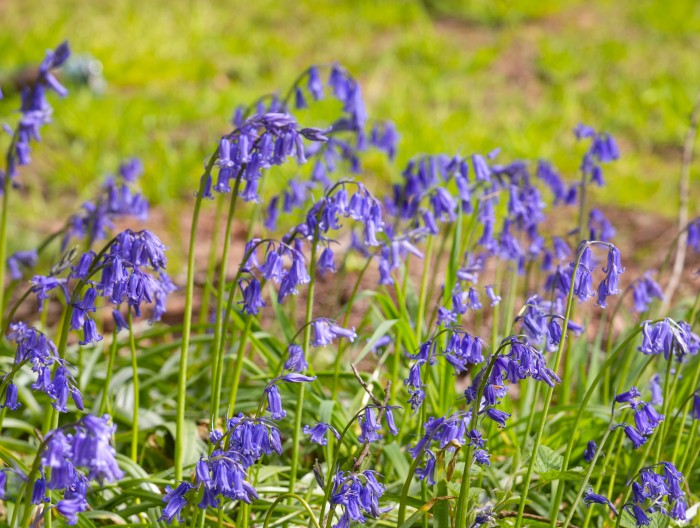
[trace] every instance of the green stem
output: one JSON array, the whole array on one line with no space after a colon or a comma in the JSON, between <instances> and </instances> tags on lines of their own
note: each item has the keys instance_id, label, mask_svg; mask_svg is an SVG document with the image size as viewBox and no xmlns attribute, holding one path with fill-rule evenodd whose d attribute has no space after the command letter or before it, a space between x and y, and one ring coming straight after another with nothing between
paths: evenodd
<instances>
[{"instance_id":1,"label":"green stem","mask_svg":"<svg viewBox=\"0 0 700 528\"><path fill-rule=\"evenodd\" d=\"M298 501L307 512L310 520L316 528L321 528L315 518L313 512L307 502L297 494L290 492L281 495L271 504L267 511L263 526L263 528L268 528L271 516L277 505L287 498L292 498Z\"/></svg>"},{"instance_id":2,"label":"green stem","mask_svg":"<svg viewBox=\"0 0 700 528\"><path fill-rule=\"evenodd\" d=\"M307 294L303 348L305 356L309 358L309 353L311 337L311 322L313 315L313 306L316 271L316 258L318 239L318 227L312 242L309 272L310 278ZM289 492L293 493L296 480L300 448L299 438L301 433L301 425L305 392L305 383L299 383L299 391L296 407L293 432L292 455L289 484Z\"/></svg>"},{"instance_id":3,"label":"green stem","mask_svg":"<svg viewBox=\"0 0 700 528\"><path fill-rule=\"evenodd\" d=\"M643 328L639 327L623 341L608 358L599 371L587 390L580 404L573 424L571 430L573 432L580 430L579 425L585 411L590 400L605 374L616 362L620 353L628 348L629 345L641 332ZM573 451L573 447L576 439L576 434L572 433L569 437L562 463L562 471L566 471ZM555 504L561 504L566 484L566 481L561 481L558 486L554 501ZM553 523L557 521L553 515ZM552 528L556 525L552 524Z\"/></svg>"},{"instance_id":4,"label":"green stem","mask_svg":"<svg viewBox=\"0 0 700 528\"><path fill-rule=\"evenodd\" d=\"M352 291L347 303L344 316L343 323L344 328L348 327L353 304L359 290L360 284L362 279L373 259L370 255L367 261L356 280ZM347 344L344 339L339 346L339 350L334 361L333 376L333 382L331 400L335 401L337 397L339 386L340 366ZM392 394L394 390L393 381L392 383ZM397 342L396 347L398 350L399 346Z\"/></svg>"},{"instance_id":5,"label":"green stem","mask_svg":"<svg viewBox=\"0 0 700 528\"><path fill-rule=\"evenodd\" d=\"M131 357L132 376L133 388L133 413L130 456L132 461L137 462L138 452L139 416L139 383L138 366L133 327L133 318L131 309L128 309L129 338Z\"/></svg>"},{"instance_id":6,"label":"green stem","mask_svg":"<svg viewBox=\"0 0 700 528\"><path fill-rule=\"evenodd\" d=\"M184 460L185 411L187 383L187 371L194 293L195 257L196 236L200 211L206 184L218 155L218 148L208 162L205 172L201 179L195 203L192 219L188 252L187 279L185 289L185 304L183 316L182 341L180 352L178 378L178 391L176 415L176 428L174 474L175 480L182 480Z\"/></svg>"},{"instance_id":7,"label":"green stem","mask_svg":"<svg viewBox=\"0 0 700 528\"><path fill-rule=\"evenodd\" d=\"M5 294L6 257L7 249L7 233L8 211L9 204L10 176L5 171L3 178L2 212L0 218L0 327L4 327L3 321Z\"/></svg>"},{"instance_id":8,"label":"green stem","mask_svg":"<svg viewBox=\"0 0 700 528\"><path fill-rule=\"evenodd\" d=\"M535 439L523 484L523 488L519 504L518 513L515 524L516 528L521 526L526 503L538 448L539 448L547 421L547 417L553 394L553 387L548 387L545 395L545 399L541 418ZM581 258L587 244L580 245L580 247L572 275L572 279L567 301L566 311L562 328L562 336L557 351L553 368L554 373L558 371L564 347L567 340L568 323L570 319L573 303L575 279L580 263Z\"/></svg>"},{"instance_id":9,"label":"green stem","mask_svg":"<svg viewBox=\"0 0 700 528\"><path fill-rule=\"evenodd\" d=\"M221 396L220 392L223 362L221 356L223 356L223 330L224 316L223 312L225 297L226 276L231 243L231 235L237 200L243 168L238 173L231 196L226 225L216 293L216 311L213 347L216 356L212 366L212 372L213 388L210 409L214 426L217 423ZM236 289L235 284L231 287Z\"/></svg>"},{"instance_id":10,"label":"green stem","mask_svg":"<svg viewBox=\"0 0 700 528\"><path fill-rule=\"evenodd\" d=\"M579 502L584 493L589 480L592 474L598 459L612 430L613 419L612 415L610 422L602 439L596 451L593 459L590 463L587 471L582 482L576 497L570 508L569 513L564 523L562 528L567 528L569 525L576 511Z\"/></svg>"},{"instance_id":11,"label":"green stem","mask_svg":"<svg viewBox=\"0 0 700 528\"><path fill-rule=\"evenodd\" d=\"M232 386L229 398L229 411L233 416L235 409L242 370L243 362L245 355L245 349L247 344L247 340L250 330L252 322L252 316L248 315L246 318L245 325L242 331L239 343L232 379Z\"/></svg>"},{"instance_id":12,"label":"green stem","mask_svg":"<svg viewBox=\"0 0 700 528\"><path fill-rule=\"evenodd\" d=\"M116 354L118 347L118 338L117 340L118 331L116 327L115 327L112 338L112 342L110 345L110 350L108 356L107 372L106 374L102 397L99 410L100 415L104 414L108 408L111 408L110 399L110 388L113 372L113 370Z\"/></svg>"}]
</instances>

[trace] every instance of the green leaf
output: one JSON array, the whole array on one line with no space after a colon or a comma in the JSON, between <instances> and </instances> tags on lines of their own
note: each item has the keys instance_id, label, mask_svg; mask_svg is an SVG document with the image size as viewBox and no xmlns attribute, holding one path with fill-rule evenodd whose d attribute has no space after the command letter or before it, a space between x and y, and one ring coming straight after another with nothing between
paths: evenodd
<instances>
[{"instance_id":1,"label":"green leaf","mask_svg":"<svg viewBox=\"0 0 700 528\"><path fill-rule=\"evenodd\" d=\"M561 473L563 461L563 457L555 452L550 448L544 445L538 447L534 465L534 469L543 479L550 480L557 478L557 475Z\"/></svg>"},{"instance_id":2,"label":"green leaf","mask_svg":"<svg viewBox=\"0 0 700 528\"><path fill-rule=\"evenodd\" d=\"M443 497L436 497L432 499L424 504L401 525L400 528L409 528L420 519L437 503L441 501L450 500L456 498L451 496L445 496Z\"/></svg>"}]
</instances>

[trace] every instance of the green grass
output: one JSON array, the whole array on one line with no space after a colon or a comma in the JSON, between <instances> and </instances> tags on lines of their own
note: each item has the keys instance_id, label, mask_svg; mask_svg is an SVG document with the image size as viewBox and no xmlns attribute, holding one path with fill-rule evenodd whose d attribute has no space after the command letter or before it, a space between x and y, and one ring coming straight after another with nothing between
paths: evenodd
<instances>
[{"instance_id":1,"label":"green grass","mask_svg":"<svg viewBox=\"0 0 700 528\"><path fill-rule=\"evenodd\" d=\"M178 218L183 200L191 200L204 161L237 104L251 101L260 92L286 88L306 65L337 60L352 70L363 86L371 116L395 120L402 134L399 168L413 153L488 151L500 145L503 159L549 157L568 176L575 177L581 148L576 146L570 130L580 121L615 133L621 144L624 159L607 173L609 188L595 196L599 201L671 215L674 210L681 145L700 80L696 49L700 49L700 6L692 0L616 2L460 1L380 2L365 0L279 2L264 0L243 2L101 1L94 2L25 0L21 2L0 2L2 76L40 59L44 49L68 37L76 53L90 53L102 61L108 85L103 96L73 85L69 98L55 102L56 124L45 130L45 143L35 148L35 162L20 178L27 186L25 201L34 210L49 208L57 220L93 193L97 181L124 157L138 155L148 168L142 183L150 200ZM371 177L396 178L400 169L377 164ZM0 101L0 116L12 122L16 100ZM26 216L16 228L47 219Z\"/></svg>"}]
</instances>

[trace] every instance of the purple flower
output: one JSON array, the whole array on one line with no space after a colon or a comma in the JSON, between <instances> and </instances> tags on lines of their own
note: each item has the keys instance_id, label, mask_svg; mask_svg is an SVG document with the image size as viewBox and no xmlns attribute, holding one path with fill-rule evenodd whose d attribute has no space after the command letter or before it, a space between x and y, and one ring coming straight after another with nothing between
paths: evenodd
<instances>
[{"instance_id":1,"label":"purple flower","mask_svg":"<svg viewBox=\"0 0 700 528\"><path fill-rule=\"evenodd\" d=\"M193 487L192 485L186 482L182 482L174 489L170 486L166 486L165 490L166 492L163 498L163 502L167 503L159 520L164 520L169 523L172 523L175 518L182 523L181 512L188 502L185 496Z\"/></svg>"},{"instance_id":2,"label":"purple flower","mask_svg":"<svg viewBox=\"0 0 700 528\"><path fill-rule=\"evenodd\" d=\"M7 408L11 410L15 410L19 408L20 404L18 401L18 391L17 386L11 382L6 385L5 399L3 404L0 404L0 408Z\"/></svg>"},{"instance_id":3,"label":"purple flower","mask_svg":"<svg viewBox=\"0 0 700 528\"><path fill-rule=\"evenodd\" d=\"M631 390L616 395L615 400L616 403L629 403L636 407L638 400L641 396L640 391L634 386L629 389Z\"/></svg>"},{"instance_id":4,"label":"purple flower","mask_svg":"<svg viewBox=\"0 0 700 528\"><path fill-rule=\"evenodd\" d=\"M494 408L489 408L486 412L486 416L497 423L499 427L505 427L507 418L511 415L507 413Z\"/></svg>"},{"instance_id":5,"label":"purple flower","mask_svg":"<svg viewBox=\"0 0 700 528\"><path fill-rule=\"evenodd\" d=\"M383 438L383 436L377 432L381 429L381 425L377 422L376 409L372 407L367 407L364 412L364 416L361 416L357 419L361 429L361 433L358 439L361 444L377 442Z\"/></svg>"},{"instance_id":6,"label":"purple flower","mask_svg":"<svg viewBox=\"0 0 700 528\"><path fill-rule=\"evenodd\" d=\"M592 488L588 488L584 495L583 500L588 507L592 504L600 504L605 505L609 507L611 511L617 515L617 512L610 500L606 497L602 495L597 494L593 492Z\"/></svg>"},{"instance_id":7,"label":"purple flower","mask_svg":"<svg viewBox=\"0 0 700 528\"><path fill-rule=\"evenodd\" d=\"M664 418L664 416L655 411L652 405L642 402L636 409L634 414L635 426L640 433L644 435L650 435Z\"/></svg>"},{"instance_id":8,"label":"purple flower","mask_svg":"<svg viewBox=\"0 0 700 528\"><path fill-rule=\"evenodd\" d=\"M490 466L490 453L483 449L478 449L474 451L473 459L474 457L474 462L480 465L486 466Z\"/></svg>"},{"instance_id":9,"label":"purple flower","mask_svg":"<svg viewBox=\"0 0 700 528\"><path fill-rule=\"evenodd\" d=\"M334 260L334 254L331 247L324 248L324 249L319 258L317 266L320 273L322 275L329 271L335 273L336 271Z\"/></svg>"},{"instance_id":10,"label":"purple flower","mask_svg":"<svg viewBox=\"0 0 700 528\"><path fill-rule=\"evenodd\" d=\"M584 460L587 462L591 462L593 459L598 449L597 444L593 441L589 441L583 455Z\"/></svg>"},{"instance_id":11,"label":"purple flower","mask_svg":"<svg viewBox=\"0 0 700 528\"><path fill-rule=\"evenodd\" d=\"M492 307L496 306L500 303L501 299L501 297L495 294L494 290L492 285L488 285L486 286L485 287L485 291L488 298L490 299Z\"/></svg>"},{"instance_id":12,"label":"purple flower","mask_svg":"<svg viewBox=\"0 0 700 528\"><path fill-rule=\"evenodd\" d=\"M323 446L327 445L327 440L326 435L329 431L340 441L340 435L337 430L327 423L320 422L315 425L316 426L310 427L306 424L303 429L304 434L310 435L310 440L313 442Z\"/></svg>"},{"instance_id":13,"label":"purple flower","mask_svg":"<svg viewBox=\"0 0 700 528\"><path fill-rule=\"evenodd\" d=\"M327 319L322 318L314 320L311 324L312 328L312 346L319 347L330 345L335 339L348 339L351 343L356 339L357 335L353 329L345 329L339 326Z\"/></svg>"},{"instance_id":14,"label":"purple flower","mask_svg":"<svg viewBox=\"0 0 700 528\"><path fill-rule=\"evenodd\" d=\"M39 302L39 311L43 310L43 301L49 298L49 292L55 288L63 288L65 280L49 276L49 277L36 275L31 281L32 285L30 291L36 294Z\"/></svg>"},{"instance_id":15,"label":"purple flower","mask_svg":"<svg viewBox=\"0 0 700 528\"><path fill-rule=\"evenodd\" d=\"M642 446L646 442L647 438L640 433L635 427L627 425L628 426L624 426L624 433L633 444L633 448L637 449Z\"/></svg>"},{"instance_id":16,"label":"purple flower","mask_svg":"<svg viewBox=\"0 0 700 528\"><path fill-rule=\"evenodd\" d=\"M282 404L280 395L279 390L275 384L271 384L266 387L265 392L267 396L268 401L268 405L267 409L271 414L272 419L277 420L283 419L286 415L286 411L282 408Z\"/></svg>"},{"instance_id":17,"label":"purple flower","mask_svg":"<svg viewBox=\"0 0 700 528\"><path fill-rule=\"evenodd\" d=\"M425 450L426 460L425 466L421 468L416 468L416 474L419 480L425 480L430 485L435 485L435 468L436 460L435 456L430 449Z\"/></svg>"},{"instance_id":18,"label":"purple flower","mask_svg":"<svg viewBox=\"0 0 700 528\"><path fill-rule=\"evenodd\" d=\"M27 269L32 269L36 264L39 256L35 250L29 250L27 251L18 251L11 255L7 259L7 266L10 272L10 277L14 280L20 280L23 276L20 266Z\"/></svg>"},{"instance_id":19,"label":"purple flower","mask_svg":"<svg viewBox=\"0 0 700 528\"><path fill-rule=\"evenodd\" d=\"M657 282L652 279L649 272L647 272L643 276L633 283L633 293L634 307L635 311L641 313L646 311L654 298L662 300L664 297L663 292Z\"/></svg>"},{"instance_id":20,"label":"purple flower","mask_svg":"<svg viewBox=\"0 0 700 528\"><path fill-rule=\"evenodd\" d=\"M287 349L288 357L284 365L284 369L296 372L302 372L308 368L308 364L302 347L292 342Z\"/></svg>"},{"instance_id":21,"label":"purple flower","mask_svg":"<svg viewBox=\"0 0 700 528\"><path fill-rule=\"evenodd\" d=\"M700 393L696 392L693 396L692 408L690 413L691 417L695 420L700 420Z\"/></svg>"},{"instance_id":22,"label":"purple flower","mask_svg":"<svg viewBox=\"0 0 700 528\"><path fill-rule=\"evenodd\" d=\"M243 300L238 303L243 305L242 312L251 315L257 315L261 308L265 307L266 304L262 297L261 286L259 281L254 277L250 279L238 281L242 292Z\"/></svg>"}]
</instances>

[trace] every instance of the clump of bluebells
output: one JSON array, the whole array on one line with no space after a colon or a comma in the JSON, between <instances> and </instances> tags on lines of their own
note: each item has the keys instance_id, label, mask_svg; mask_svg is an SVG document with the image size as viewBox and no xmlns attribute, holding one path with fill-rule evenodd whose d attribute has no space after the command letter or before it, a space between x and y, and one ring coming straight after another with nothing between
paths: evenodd
<instances>
[{"instance_id":1,"label":"clump of bluebells","mask_svg":"<svg viewBox=\"0 0 700 528\"><path fill-rule=\"evenodd\" d=\"M149 205L138 189L138 179L150 177L140 160L128 158L64 224L37 247L23 247L19 236L6 246L10 213L2 212L0 322L4 338L0 391L0 428L4 439L0 472L1 524L36 527L48 523L212 526L303 525L344 528L357 524L405 526L425 522L437 527L527 526L649 525L653 522L694 522L700 418L700 338L697 334L698 299L659 314L668 268L637 273L632 254L622 256L608 211L591 206L620 153L612 134L580 124L573 130L577 143L570 154L581 171L571 178L547 160L510 160L498 147L486 152L409 155L398 151L400 135L393 123L371 119L363 100L360 82L338 64L307 68L288 90L236 108L228 132L213 134L209 158L197 184L186 274L169 278L166 242L144 225ZM52 116L48 94L68 95L54 72L69 59L67 43L46 54L35 83L21 94L19 122L12 126L2 173L5 207L15 207L19 167L30 163L30 147ZM216 200L215 218L225 239L209 241L208 267L200 260L199 212ZM700 220L684 226L691 249L700 250ZM385 189L368 168L382 164L394 175ZM172 293L185 299L168 324L162 322Z\"/></svg>"}]
</instances>

